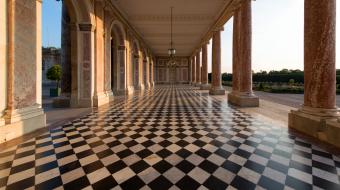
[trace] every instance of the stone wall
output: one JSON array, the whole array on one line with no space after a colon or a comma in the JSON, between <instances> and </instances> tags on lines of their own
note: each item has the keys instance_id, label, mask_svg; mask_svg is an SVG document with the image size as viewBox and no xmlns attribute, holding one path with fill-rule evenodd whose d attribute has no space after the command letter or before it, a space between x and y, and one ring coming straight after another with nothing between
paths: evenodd
<instances>
[{"instance_id":1,"label":"stone wall","mask_svg":"<svg viewBox=\"0 0 340 190\"><path fill-rule=\"evenodd\" d=\"M184 84L189 83L189 59L186 57L178 57L175 59L176 63L176 67L168 67L167 64L169 62L169 58L167 57L158 57L156 58L155 71L155 83L158 84L171 84L169 83Z\"/></svg>"}]
</instances>

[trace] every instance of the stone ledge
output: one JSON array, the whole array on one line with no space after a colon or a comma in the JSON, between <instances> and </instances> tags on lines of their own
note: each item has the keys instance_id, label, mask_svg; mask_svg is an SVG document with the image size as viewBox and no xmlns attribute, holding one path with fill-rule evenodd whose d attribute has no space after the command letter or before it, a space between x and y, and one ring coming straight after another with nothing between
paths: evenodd
<instances>
[{"instance_id":1,"label":"stone ledge","mask_svg":"<svg viewBox=\"0 0 340 190\"><path fill-rule=\"evenodd\" d=\"M135 90L134 86L129 86L127 89L127 94L125 95L130 95L134 93Z\"/></svg>"},{"instance_id":2,"label":"stone ledge","mask_svg":"<svg viewBox=\"0 0 340 190\"><path fill-rule=\"evenodd\" d=\"M20 114L16 115L13 119L7 121L7 122L12 121L12 122L0 127L1 128L0 137L0 143L2 143L13 139L34 131L38 129L42 128L46 126L46 116L41 108L37 108L34 106L19 111L17 110Z\"/></svg>"},{"instance_id":3,"label":"stone ledge","mask_svg":"<svg viewBox=\"0 0 340 190\"><path fill-rule=\"evenodd\" d=\"M288 122L289 128L291 128L322 141L340 148L340 123L337 119L337 117L325 117L308 114L303 112L299 110L295 111L296 110L293 110L289 113L288 118Z\"/></svg>"},{"instance_id":4,"label":"stone ledge","mask_svg":"<svg viewBox=\"0 0 340 190\"><path fill-rule=\"evenodd\" d=\"M194 86L197 87L201 87L201 83L195 83Z\"/></svg>"},{"instance_id":5,"label":"stone ledge","mask_svg":"<svg viewBox=\"0 0 340 190\"><path fill-rule=\"evenodd\" d=\"M213 89L215 88L210 88L209 93L209 95L225 95L225 88L224 90L221 86L221 88Z\"/></svg>"},{"instance_id":6,"label":"stone ledge","mask_svg":"<svg viewBox=\"0 0 340 190\"><path fill-rule=\"evenodd\" d=\"M259 98L256 96L247 96L241 95L230 93L228 95L228 102L233 105L235 105L241 107L259 107Z\"/></svg>"},{"instance_id":7,"label":"stone ledge","mask_svg":"<svg viewBox=\"0 0 340 190\"><path fill-rule=\"evenodd\" d=\"M114 90L113 95L116 96L123 96L128 94L128 90L124 89L116 89L118 90Z\"/></svg>"},{"instance_id":8,"label":"stone ledge","mask_svg":"<svg viewBox=\"0 0 340 190\"><path fill-rule=\"evenodd\" d=\"M70 97L65 97L61 96L61 97L54 98L53 100L53 104L52 104L54 108L69 108L71 104L70 105L71 99Z\"/></svg>"},{"instance_id":9,"label":"stone ledge","mask_svg":"<svg viewBox=\"0 0 340 190\"><path fill-rule=\"evenodd\" d=\"M113 96L111 92L111 96L110 94L107 94L103 92L103 93L98 94L94 96L93 101L94 101L93 104L94 107L99 107L106 104L110 102L110 95L111 97Z\"/></svg>"},{"instance_id":10,"label":"stone ledge","mask_svg":"<svg viewBox=\"0 0 340 190\"><path fill-rule=\"evenodd\" d=\"M5 125L5 121L4 118L0 117L0 127Z\"/></svg>"},{"instance_id":11,"label":"stone ledge","mask_svg":"<svg viewBox=\"0 0 340 190\"><path fill-rule=\"evenodd\" d=\"M210 90L211 86L210 84L202 84L200 88L200 90Z\"/></svg>"}]
</instances>

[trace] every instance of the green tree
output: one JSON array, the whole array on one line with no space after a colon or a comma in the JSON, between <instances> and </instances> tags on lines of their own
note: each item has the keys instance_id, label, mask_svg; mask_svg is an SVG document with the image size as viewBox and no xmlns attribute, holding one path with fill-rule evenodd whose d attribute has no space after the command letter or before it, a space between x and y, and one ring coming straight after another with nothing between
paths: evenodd
<instances>
[{"instance_id":1,"label":"green tree","mask_svg":"<svg viewBox=\"0 0 340 190\"><path fill-rule=\"evenodd\" d=\"M61 78L62 75L61 66L57 64L55 65L54 65L49 69L48 70L46 74L47 79L54 81L58 82L57 83L57 90L59 87L59 85Z\"/></svg>"}]
</instances>

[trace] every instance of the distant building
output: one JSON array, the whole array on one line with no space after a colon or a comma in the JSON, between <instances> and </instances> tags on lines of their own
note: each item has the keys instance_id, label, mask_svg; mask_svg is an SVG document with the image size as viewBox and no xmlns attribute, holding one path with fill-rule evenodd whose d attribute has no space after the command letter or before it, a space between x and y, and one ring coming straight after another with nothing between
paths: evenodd
<instances>
[{"instance_id":1,"label":"distant building","mask_svg":"<svg viewBox=\"0 0 340 190\"><path fill-rule=\"evenodd\" d=\"M52 83L52 81L48 79L47 80L46 74L49 68L56 64L61 64L61 50L60 48L48 47L47 48L43 47L42 50L42 83L44 84L48 84Z\"/></svg>"}]
</instances>

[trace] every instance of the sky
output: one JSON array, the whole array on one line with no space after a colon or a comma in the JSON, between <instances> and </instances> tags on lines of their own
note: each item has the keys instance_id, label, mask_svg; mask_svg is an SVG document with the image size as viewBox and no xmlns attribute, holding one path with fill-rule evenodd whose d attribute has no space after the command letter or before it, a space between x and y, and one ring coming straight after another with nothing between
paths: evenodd
<instances>
[{"instance_id":1,"label":"sky","mask_svg":"<svg viewBox=\"0 0 340 190\"><path fill-rule=\"evenodd\" d=\"M253 8L252 13L253 31L252 40L252 67L254 71L267 70L265 71L276 70L280 70L284 68L291 69L303 69L303 34L304 12L304 0L257 0L252 3ZM60 47L60 37L61 25L60 21L61 15L61 3L54 0L44 0L43 5L43 46L49 46ZM222 73L226 72L231 73L232 69L232 31L233 19L230 19L225 25L222 34ZM211 41L208 47L208 59L209 65L208 70L211 71ZM340 43L337 43L337 54L340 55ZM337 36L340 36L340 26L338 23L337 28ZM337 59L336 65L340 70L340 59ZM337 10L340 10L340 3L337 3ZM337 20L340 20L340 14L337 14Z\"/></svg>"}]
</instances>

